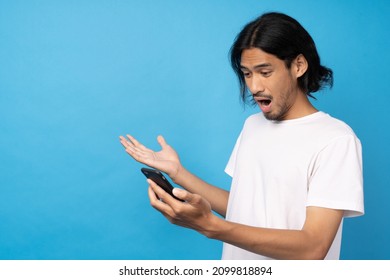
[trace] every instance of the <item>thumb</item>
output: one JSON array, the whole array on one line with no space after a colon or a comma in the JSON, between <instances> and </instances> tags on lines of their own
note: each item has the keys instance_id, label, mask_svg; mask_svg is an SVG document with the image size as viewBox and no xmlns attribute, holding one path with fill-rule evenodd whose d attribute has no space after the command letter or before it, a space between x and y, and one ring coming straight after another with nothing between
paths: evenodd
<instances>
[{"instance_id":1,"label":"thumb","mask_svg":"<svg viewBox=\"0 0 390 280\"><path fill-rule=\"evenodd\" d=\"M157 138L157 140L161 147L164 148L167 146L168 146L168 145L165 140L163 136L161 135L160 134Z\"/></svg>"},{"instance_id":2,"label":"thumb","mask_svg":"<svg viewBox=\"0 0 390 280\"><path fill-rule=\"evenodd\" d=\"M178 188L174 188L172 192L176 197L185 201L190 204L195 205L197 205L201 203L202 197L199 195L191 193L183 189Z\"/></svg>"},{"instance_id":3,"label":"thumb","mask_svg":"<svg viewBox=\"0 0 390 280\"><path fill-rule=\"evenodd\" d=\"M186 201L188 200L191 194L185 190L178 188L174 188L172 191L173 195L178 198Z\"/></svg>"}]
</instances>

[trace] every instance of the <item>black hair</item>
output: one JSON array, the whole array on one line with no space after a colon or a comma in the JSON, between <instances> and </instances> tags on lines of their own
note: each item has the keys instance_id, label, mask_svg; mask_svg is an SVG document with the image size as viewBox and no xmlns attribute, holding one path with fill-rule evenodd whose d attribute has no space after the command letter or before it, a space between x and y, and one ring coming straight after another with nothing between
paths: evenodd
<instances>
[{"instance_id":1,"label":"black hair","mask_svg":"<svg viewBox=\"0 0 390 280\"><path fill-rule=\"evenodd\" d=\"M308 68L304 75L298 78L298 85L303 92L315 99L311 94L320 90L325 86L333 87L333 71L330 69L321 65L319 56L314 41L307 31L303 28L299 22L287 15L275 12L271 12L262 15L253 21L247 24L237 36L230 50L230 58L232 67L238 77L240 86L240 93L243 101L245 102L249 92L248 91L243 74L241 70L241 55L243 50L253 48L258 48L267 53L274 55L285 62L286 67L290 68L292 61L300 54L304 56L308 63Z\"/></svg>"}]
</instances>

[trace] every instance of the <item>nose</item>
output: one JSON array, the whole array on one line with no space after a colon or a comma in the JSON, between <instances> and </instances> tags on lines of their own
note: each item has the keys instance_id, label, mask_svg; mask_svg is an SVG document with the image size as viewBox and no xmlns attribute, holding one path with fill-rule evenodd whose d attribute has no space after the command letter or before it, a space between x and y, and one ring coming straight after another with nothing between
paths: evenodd
<instances>
[{"instance_id":1,"label":"nose","mask_svg":"<svg viewBox=\"0 0 390 280\"><path fill-rule=\"evenodd\" d=\"M253 75L253 76L248 82L247 80L247 85L251 93L254 94L264 92L265 90L264 84L260 76L258 75Z\"/></svg>"}]
</instances>

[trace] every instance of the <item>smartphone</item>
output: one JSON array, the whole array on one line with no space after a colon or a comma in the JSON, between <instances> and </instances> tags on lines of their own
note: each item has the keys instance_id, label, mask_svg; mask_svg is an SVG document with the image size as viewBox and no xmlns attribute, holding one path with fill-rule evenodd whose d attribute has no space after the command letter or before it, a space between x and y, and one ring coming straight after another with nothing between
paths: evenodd
<instances>
[{"instance_id":1,"label":"smartphone","mask_svg":"<svg viewBox=\"0 0 390 280\"><path fill-rule=\"evenodd\" d=\"M173 191L173 187L166 177L159 171L154 169L146 168L141 168L141 171L147 178L152 180L153 181L162 188L168 193L176 199L184 202L184 201L174 196L172 192Z\"/></svg>"}]
</instances>

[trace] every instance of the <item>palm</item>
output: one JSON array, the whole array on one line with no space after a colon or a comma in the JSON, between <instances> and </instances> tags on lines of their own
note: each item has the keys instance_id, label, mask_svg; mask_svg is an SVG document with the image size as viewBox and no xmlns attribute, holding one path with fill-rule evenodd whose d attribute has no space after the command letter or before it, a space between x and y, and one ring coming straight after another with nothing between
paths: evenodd
<instances>
[{"instance_id":1,"label":"palm","mask_svg":"<svg viewBox=\"0 0 390 280\"><path fill-rule=\"evenodd\" d=\"M166 173L171 177L175 175L180 167L180 160L178 155L174 149L166 143L163 137L161 136L158 137L158 141L162 148L160 151L156 152L146 147L139 142L132 136L128 135L127 138L120 137L121 144L126 148L126 152L131 156L137 161L144 164L162 171Z\"/></svg>"}]
</instances>

